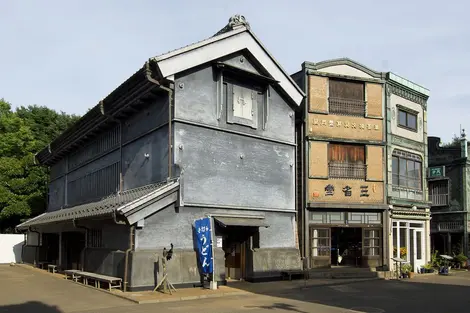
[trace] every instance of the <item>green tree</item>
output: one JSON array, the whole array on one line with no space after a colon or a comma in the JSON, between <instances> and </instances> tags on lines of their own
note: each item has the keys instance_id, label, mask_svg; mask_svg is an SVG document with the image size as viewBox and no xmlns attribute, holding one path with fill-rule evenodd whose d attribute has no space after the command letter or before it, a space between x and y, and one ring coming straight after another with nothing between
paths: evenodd
<instances>
[{"instance_id":1,"label":"green tree","mask_svg":"<svg viewBox=\"0 0 470 313\"><path fill-rule=\"evenodd\" d=\"M34 163L34 155L79 118L74 115L68 115L63 112L58 113L46 107L33 106L21 107L13 111L10 104L4 100L0 98L0 228L0 232L13 232L16 225L24 220L44 212L46 207L49 173L47 168Z\"/></svg>"}]
</instances>

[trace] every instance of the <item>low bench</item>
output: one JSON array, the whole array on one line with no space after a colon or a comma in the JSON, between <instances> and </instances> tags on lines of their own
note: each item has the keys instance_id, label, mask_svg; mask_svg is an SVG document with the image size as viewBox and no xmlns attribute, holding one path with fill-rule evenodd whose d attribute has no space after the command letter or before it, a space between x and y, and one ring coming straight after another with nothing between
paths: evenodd
<instances>
[{"instance_id":1,"label":"low bench","mask_svg":"<svg viewBox=\"0 0 470 313\"><path fill-rule=\"evenodd\" d=\"M79 270L65 270L64 273L65 279L68 280L69 276L73 281L78 282L78 278L79 279L82 277L80 273L82 272Z\"/></svg>"},{"instance_id":2,"label":"low bench","mask_svg":"<svg viewBox=\"0 0 470 313\"><path fill-rule=\"evenodd\" d=\"M49 272L56 273L57 271L57 265L52 264L48 264L47 267L48 272L51 271Z\"/></svg>"},{"instance_id":3,"label":"low bench","mask_svg":"<svg viewBox=\"0 0 470 313\"><path fill-rule=\"evenodd\" d=\"M289 270L281 271L282 278L283 280L289 278L287 279L292 280L292 276L297 276L297 275L301 276L305 278L308 278L308 271L300 270Z\"/></svg>"},{"instance_id":4,"label":"low bench","mask_svg":"<svg viewBox=\"0 0 470 313\"><path fill-rule=\"evenodd\" d=\"M74 274L79 275L83 278L83 283L87 285L88 285L88 279L90 279L94 281L96 289L97 288L101 288L101 282L109 283L108 284L108 288L111 292L112 288L116 288L120 289L122 286L122 278L115 277L99 274L87 272L83 272L81 271Z\"/></svg>"}]
</instances>

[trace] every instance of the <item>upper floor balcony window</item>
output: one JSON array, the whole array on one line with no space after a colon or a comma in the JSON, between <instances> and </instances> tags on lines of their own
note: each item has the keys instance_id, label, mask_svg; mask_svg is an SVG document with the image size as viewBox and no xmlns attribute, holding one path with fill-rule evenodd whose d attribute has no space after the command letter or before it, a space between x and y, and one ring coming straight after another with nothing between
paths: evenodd
<instances>
[{"instance_id":1,"label":"upper floor balcony window","mask_svg":"<svg viewBox=\"0 0 470 313\"><path fill-rule=\"evenodd\" d=\"M329 112L334 114L365 117L365 91L364 83L360 82L335 79L329 78Z\"/></svg>"},{"instance_id":2,"label":"upper floor balcony window","mask_svg":"<svg viewBox=\"0 0 470 313\"><path fill-rule=\"evenodd\" d=\"M361 145L332 144L331 144L328 144L328 170L330 178L340 178L361 179L365 179L366 175L365 152L365 146Z\"/></svg>"},{"instance_id":3,"label":"upper floor balcony window","mask_svg":"<svg viewBox=\"0 0 470 313\"><path fill-rule=\"evenodd\" d=\"M449 195L448 180L438 180L436 181L429 181L429 185L428 189L429 195L429 199L432 203L432 206L444 206L448 205L449 201Z\"/></svg>"},{"instance_id":4,"label":"upper floor balcony window","mask_svg":"<svg viewBox=\"0 0 470 313\"><path fill-rule=\"evenodd\" d=\"M398 106L398 126L414 131L417 131L417 113L415 112L402 107Z\"/></svg>"},{"instance_id":5,"label":"upper floor balcony window","mask_svg":"<svg viewBox=\"0 0 470 313\"><path fill-rule=\"evenodd\" d=\"M393 185L403 187L420 190L422 189L422 158L418 155L395 149L393 152L392 161L392 181Z\"/></svg>"}]
</instances>

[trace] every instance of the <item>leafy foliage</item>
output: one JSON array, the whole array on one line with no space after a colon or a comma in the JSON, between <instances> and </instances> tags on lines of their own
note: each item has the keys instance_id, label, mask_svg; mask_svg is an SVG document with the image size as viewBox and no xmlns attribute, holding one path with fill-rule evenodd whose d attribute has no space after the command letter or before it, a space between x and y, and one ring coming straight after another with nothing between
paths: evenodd
<instances>
[{"instance_id":1,"label":"leafy foliage","mask_svg":"<svg viewBox=\"0 0 470 313\"><path fill-rule=\"evenodd\" d=\"M454 134L454 135L451 141L447 143L442 144L442 147L447 148L456 148L460 147L460 137Z\"/></svg>"},{"instance_id":2,"label":"leafy foliage","mask_svg":"<svg viewBox=\"0 0 470 313\"><path fill-rule=\"evenodd\" d=\"M13 232L16 225L26 219L43 213L46 207L48 178L49 173L47 168L35 164L33 155L45 146L80 117L73 115L69 115L63 112L59 113L46 107L35 106L21 107L13 112L11 104L0 98L0 232Z\"/></svg>"}]
</instances>

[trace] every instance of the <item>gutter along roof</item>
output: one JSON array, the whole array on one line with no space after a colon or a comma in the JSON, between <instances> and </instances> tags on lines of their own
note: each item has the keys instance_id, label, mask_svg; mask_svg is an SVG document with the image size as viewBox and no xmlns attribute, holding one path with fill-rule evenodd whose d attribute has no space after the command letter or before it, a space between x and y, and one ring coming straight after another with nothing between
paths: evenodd
<instances>
[{"instance_id":1,"label":"gutter along roof","mask_svg":"<svg viewBox=\"0 0 470 313\"><path fill-rule=\"evenodd\" d=\"M130 96L140 97L142 92L148 92L157 86L147 79L147 75L159 81L172 81L175 74L202 64L208 63L227 55L247 49L271 77L268 77L278 82L283 91L296 105L300 106L305 94L263 45L251 30L249 25L243 16L235 15L230 18L228 24L213 36L203 40L152 58L139 70L81 118L77 123L68 129L35 156L41 164L50 165L55 163L81 140L93 135L101 125L110 119L106 115L114 115L128 105L130 101L135 101Z\"/></svg>"},{"instance_id":2,"label":"gutter along roof","mask_svg":"<svg viewBox=\"0 0 470 313\"><path fill-rule=\"evenodd\" d=\"M178 191L179 187L179 181L175 180L172 181L152 184L124 191L120 194L114 194L98 201L56 211L44 213L27 221L24 222L16 227L19 230L24 230L30 227L62 222L71 221L77 219L112 217L114 215L124 217L126 221L133 219L132 215L149 206L149 203L154 203L162 200ZM150 211L146 212L150 215L174 202L165 202L163 207L153 206ZM135 221L129 224L137 222Z\"/></svg>"}]
</instances>

